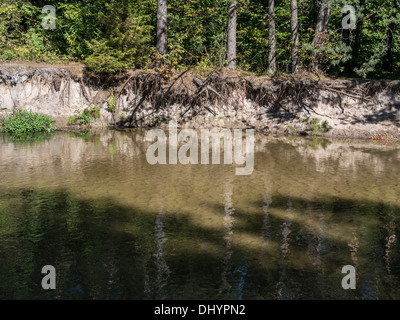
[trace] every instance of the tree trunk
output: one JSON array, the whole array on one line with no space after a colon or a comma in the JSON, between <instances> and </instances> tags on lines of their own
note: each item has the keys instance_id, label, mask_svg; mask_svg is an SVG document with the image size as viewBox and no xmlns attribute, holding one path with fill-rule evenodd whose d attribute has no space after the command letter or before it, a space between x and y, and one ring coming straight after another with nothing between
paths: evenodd
<instances>
[{"instance_id":1,"label":"tree trunk","mask_svg":"<svg viewBox=\"0 0 400 320\"><path fill-rule=\"evenodd\" d=\"M274 0L269 0L269 48L268 69L268 73L273 74L277 73L276 72L276 40L275 21L275 17Z\"/></svg>"},{"instance_id":2,"label":"tree trunk","mask_svg":"<svg viewBox=\"0 0 400 320\"><path fill-rule=\"evenodd\" d=\"M228 19L227 42L227 54L228 68L232 69L236 69L236 37L237 21L236 4L236 0L232 0L229 2L228 11Z\"/></svg>"},{"instance_id":3,"label":"tree trunk","mask_svg":"<svg viewBox=\"0 0 400 320\"><path fill-rule=\"evenodd\" d=\"M162 56L166 54L167 54L167 0L158 0L157 15L157 31L156 46L158 53Z\"/></svg>"},{"instance_id":4,"label":"tree trunk","mask_svg":"<svg viewBox=\"0 0 400 320\"><path fill-rule=\"evenodd\" d=\"M292 73L296 73L298 70L298 7L297 0L291 0L291 26L292 48Z\"/></svg>"},{"instance_id":5,"label":"tree trunk","mask_svg":"<svg viewBox=\"0 0 400 320\"><path fill-rule=\"evenodd\" d=\"M331 0L322 0L321 6L317 17L315 35L313 41L313 46L318 49L322 42L328 27L329 22L331 13ZM311 67L313 70L317 70L319 65L319 53L313 53L313 60L311 63Z\"/></svg>"}]
</instances>

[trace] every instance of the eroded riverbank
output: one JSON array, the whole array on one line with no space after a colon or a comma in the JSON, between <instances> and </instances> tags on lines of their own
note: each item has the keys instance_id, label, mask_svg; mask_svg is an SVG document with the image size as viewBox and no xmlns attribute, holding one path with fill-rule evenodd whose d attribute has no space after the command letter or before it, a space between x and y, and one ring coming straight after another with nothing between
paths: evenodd
<instances>
[{"instance_id":1,"label":"eroded riverbank","mask_svg":"<svg viewBox=\"0 0 400 320\"><path fill-rule=\"evenodd\" d=\"M55 119L57 127L62 130L73 130L80 129L75 126L68 125L68 119L73 116L79 116L84 109L96 106L100 109L100 118L91 120L91 127L104 127L117 125L122 128L131 127L147 128L152 127L166 128L170 120L175 119L180 127L191 128L253 128L258 131L270 134L309 135L370 139L392 141L400 141L400 81L352 80L336 80L282 77L278 78L260 77L240 73L216 72L202 77L190 71L174 74L168 80L151 71L146 72L134 71L106 83L85 73L80 66L22 65L3 63L0 67L0 110L3 115L14 112L19 108L31 110L51 115ZM113 94L116 100L114 112L110 112L110 100Z\"/></svg>"}]
</instances>

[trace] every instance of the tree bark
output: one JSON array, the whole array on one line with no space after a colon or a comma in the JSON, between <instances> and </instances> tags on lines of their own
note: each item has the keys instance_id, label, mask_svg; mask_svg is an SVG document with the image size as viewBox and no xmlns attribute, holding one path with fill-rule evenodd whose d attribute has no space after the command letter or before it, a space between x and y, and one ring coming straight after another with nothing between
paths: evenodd
<instances>
[{"instance_id":1,"label":"tree bark","mask_svg":"<svg viewBox=\"0 0 400 320\"><path fill-rule=\"evenodd\" d=\"M298 57L298 7L297 0L291 0L291 26L292 48L292 73L296 73L298 70L298 62L299 64Z\"/></svg>"},{"instance_id":2,"label":"tree bark","mask_svg":"<svg viewBox=\"0 0 400 320\"><path fill-rule=\"evenodd\" d=\"M167 0L158 0L157 13L157 29L156 46L158 53L162 56L166 54L167 54Z\"/></svg>"},{"instance_id":3,"label":"tree bark","mask_svg":"<svg viewBox=\"0 0 400 320\"><path fill-rule=\"evenodd\" d=\"M327 30L331 14L331 4L332 0L322 0L321 6L317 17L315 35L313 41L313 46L317 49L321 44L324 36ZM314 52L313 56L313 60L311 63L311 68L314 70L318 69L319 63L319 54Z\"/></svg>"},{"instance_id":4,"label":"tree bark","mask_svg":"<svg viewBox=\"0 0 400 320\"><path fill-rule=\"evenodd\" d=\"M228 19L227 42L227 54L228 68L232 69L236 69L236 43L237 21L236 0L232 0L229 2L228 9Z\"/></svg>"},{"instance_id":5,"label":"tree bark","mask_svg":"<svg viewBox=\"0 0 400 320\"><path fill-rule=\"evenodd\" d=\"M274 0L269 0L269 48L268 69L268 73L273 74L277 73L276 72L276 40L275 21L275 17Z\"/></svg>"}]
</instances>

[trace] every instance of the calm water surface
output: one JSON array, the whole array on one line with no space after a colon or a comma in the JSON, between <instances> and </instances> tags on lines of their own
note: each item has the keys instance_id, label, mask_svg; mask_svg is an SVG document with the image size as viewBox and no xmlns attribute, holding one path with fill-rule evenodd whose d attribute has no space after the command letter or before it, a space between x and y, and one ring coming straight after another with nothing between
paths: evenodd
<instances>
[{"instance_id":1,"label":"calm water surface","mask_svg":"<svg viewBox=\"0 0 400 320\"><path fill-rule=\"evenodd\" d=\"M0 135L0 299L400 299L400 261L398 236L400 224L400 146L379 144L366 141L346 141L256 136L255 171L249 176L235 176L235 167L230 165L148 165L145 156L148 144L144 142L145 131L120 132L106 131L101 133L83 134L60 133L31 142L23 142ZM356 290L344 290L340 284L345 275L340 272L344 265L353 265L357 270ZM55 266L57 274L56 290L43 290L41 269L46 265Z\"/></svg>"}]
</instances>

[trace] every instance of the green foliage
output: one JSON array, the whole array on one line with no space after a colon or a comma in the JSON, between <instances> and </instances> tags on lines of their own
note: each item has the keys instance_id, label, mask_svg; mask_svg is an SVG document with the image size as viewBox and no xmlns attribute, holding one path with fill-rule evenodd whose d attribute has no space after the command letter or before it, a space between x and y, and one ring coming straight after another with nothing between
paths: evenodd
<instances>
[{"instance_id":1,"label":"green foliage","mask_svg":"<svg viewBox=\"0 0 400 320\"><path fill-rule=\"evenodd\" d=\"M17 135L30 133L41 132L50 132L55 130L56 128L53 123L52 117L42 114L23 110L19 110L12 115L8 116L2 120L1 124L5 131L11 134Z\"/></svg>"},{"instance_id":2,"label":"green foliage","mask_svg":"<svg viewBox=\"0 0 400 320\"><path fill-rule=\"evenodd\" d=\"M46 2L33 0L3 0L0 4L0 60L30 60L56 62L71 61L85 62L89 69L100 74L109 75L133 68L145 69L153 65L157 59L155 47L157 10L157 0L50 0ZM388 26L393 25L393 42L390 61L393 72L384 76L397 75L400 69L400 11L393 6L393 1L371 0L365 1L365 8L360 8L360 0L331 0L331 15L327 32L320 35L321 40L317 47L313 45L319 1L311 0L300 0L298 4L299 53L300 67L306 69L316 56L321 70L334 75L342 75L349 71L360 77L382 75L382 63L388 60ZM195 67L203 73L226 65L227 13L228 0L168 0L168 54L165 58L165 70L160 70L160 74L167 79L174 68ZM244 71L263 73L267 71L269 50L268 35L269 17L267 0L237 0L237 66ZM276 57L278 73L291 71L291 58L290 0L275 0L276 42ZM359 27L363 25L358 53L355 52L358 30L342 30L342 7L348 3L355 7ZM41 8L46 3L56 8L56 30L46 30L41 27L42 17Z\"/></svg>"},{"instance_id":3,"label":"green foliage","mask_svg":"<svg viewBox=\"0 0 400 320\"><path fill-rule=\"evenodd\" d=\"M68 119L67 123L68 125L72 125L76 124L78 119L76 117L72 116L71 115Z\"/></svg>"},{"instance_id":4,"label":"green foliage","mask_svg":"<svg viewBox=\"0 0 400 320\"><path fill-rule=\"evenodd\" d=\"M120 72L126 69L126 64L121 61L121 55L119 55L119 51L113 49L107 46L107 40L98 41L94 40L92 44L88 44L93 53L84 60L86 64L89 69L97 73L104 74L112 74Z\"/></svg>"},{"instance_id":5,"label":"green foliage","mask_svg":"<svg viewBox=\"0 0 400 320\"><path fill-rule=\"evenodd\" d=\"M91 54L84 60L89 69L101 74L111 74L126 70L145 66L148 62L153 52L150 45L152 38L151 34L153 27L147 24L146 18L142 16L135 16L131 1L123 0L125 1L113 1L105 4L106 12L98 14L99 30L94 39L86 42Z\"/></svg>"},{"instance_id":6,"label":"green foliage","mask_svg":"<svg viewBox=\"0 0 400 320\"><path fill-rule=\"evenodd\" d=\"M115 113L116 109L116 103L117 105L116 97L114 95L113 89L111 89L111 96L108 102L107 101L108 107L108 111L112 113Z\"/></svg>"},{"instance_id":7,"label":"green foliage","mask_svg":"<svg viewBox=\"0 0 400 320\"><path fill-rule=\"evenodd\" d=\"M287 133L292 133L290 132L294 133L297 132L297 128L294 127L290 125L285 129L286 134Z\"/></svg>"},{"instance_id":8,"label":"green foliage","mask_svg":"<svg viewBox=\"0 0 400 320\"><path fill-rule=\"evenodd\" d=\"M89 110L90 113L93 118L98 119L100 118L101 113L100 109L97 104L93 104L95 105L91 108Z\"/></svg>"},{"instance_id":9,"label":"green foliage","mask_svg":"<svg viewBox=\"0 0 400 320\"><path fill-rule=\"evenodd\" d=\"M96 103L92 108L85 108L82 113L78 116L77 117L71 116L69 117L68 121L68 125L76 125L74 124L83 125L87 126L86 125L90 124L92 118L96 119L100 118L100 108L99 108Z\"/></svg>"},{"instance_id":10,"label":"green foliage","mask_svg":"<svg viewBox=\"0 0 400 320\"><path fill-rule=\"evenodd\" d=\"M85 125L89 124L91 119L91 115L89 109L85 108L80 116L79 120L81 124Z\"/></svg>"},{"instance_id":11,"label":"green foliage","mask_svg":"<svg viewBox=\"0 0 400 320\"><path fill-rule=\"evenodd\" d=\"M311 135L315 136L315 135L323 133L326 133L329 129L329 125L327 121L326 120L321 123L320 124L320 120L316 118L311 119L311 120L308 118L302 121L308 124L311 131Z\"/></svg>"}]
</instances>

